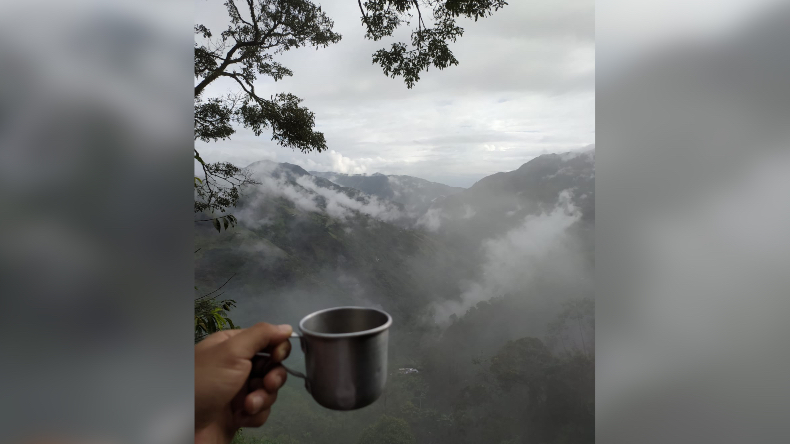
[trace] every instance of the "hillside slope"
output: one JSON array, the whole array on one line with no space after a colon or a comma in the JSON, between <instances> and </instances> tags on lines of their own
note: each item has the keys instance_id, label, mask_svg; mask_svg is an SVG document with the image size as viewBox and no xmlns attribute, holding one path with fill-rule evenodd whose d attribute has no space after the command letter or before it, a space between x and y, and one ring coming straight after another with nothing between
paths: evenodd
<instances>
[{"instance_id":1,"label":"hillside slope","mask_svg":"<svg viewBox=\"0 0 790 444\"><path fill-rule=\"evenodd\" d=\"M351 175L328 172L310 172L315 176L327 179L341 186L354 188L367 194L403 204L404 208L409 214L417 216L422 215L431 205L437 199L453 195L464 190L463 188L450 186L411 176L401 175L383 175L378 173L371 175Z\"/></svg>"}]
</instances>

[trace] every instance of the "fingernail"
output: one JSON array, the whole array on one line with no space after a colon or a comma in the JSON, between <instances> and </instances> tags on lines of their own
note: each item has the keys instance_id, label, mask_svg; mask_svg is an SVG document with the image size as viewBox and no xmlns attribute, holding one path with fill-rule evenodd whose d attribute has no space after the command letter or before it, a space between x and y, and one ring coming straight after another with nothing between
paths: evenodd
<instances>
[{"instance_id":1,"label":"fingernail","mask_svg":"<svg viewBox=\"0 0 790 444\"><path fill-rule=\"evenodd\" d=\"M264 401L262 396L258 395L253 395L252 398L252 408L253 412L258 412L262 406Z\"/></svg>"},{"instance_id":2,"label":"fingernail","mask_svg":"<svg viewBox=\"0 0 790 444\"><path fill-rule=\"evenodd\" d=\"M288 324L283 324L278 326L278 328L284 333L290 334L292 331L292 326Z\"/></svg>"}]
</instances>

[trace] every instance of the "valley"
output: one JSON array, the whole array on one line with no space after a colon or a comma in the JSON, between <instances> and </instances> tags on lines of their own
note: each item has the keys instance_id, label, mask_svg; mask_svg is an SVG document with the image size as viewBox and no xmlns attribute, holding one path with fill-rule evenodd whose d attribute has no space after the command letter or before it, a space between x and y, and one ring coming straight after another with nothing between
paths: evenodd
<instances>
[{"instance_id":1,"label":"valley","mask_svg":"<svg viewBox=\"0 0 790 444\"><path fill-rule=\"evenodd\" d=\"M210 224L196 225L195 283L200 291L215 289L232 276L220 294L238 304L228 314L242 328L261 321L297 325L301 317L318 309L342 305L363 305L384 309L394 317L390 343L391 376L386 395L367 409L348 413L331 412L314 405L298 380L288 381L266 428L236 438L275 443L358 443L368 428L408 429L419 443L593 442L594 325L594 150L542 155L515 169L483 178L466 190L409 176L355 175L308 171L291 164L261 161L246 167L257 184L249 186L232 212L239 222L235 227L218 233ZM297 369L302 365L300 352L295 350L288 362ZM401 375L399 368L417 369Z\"/></svg>"}]
</instances>

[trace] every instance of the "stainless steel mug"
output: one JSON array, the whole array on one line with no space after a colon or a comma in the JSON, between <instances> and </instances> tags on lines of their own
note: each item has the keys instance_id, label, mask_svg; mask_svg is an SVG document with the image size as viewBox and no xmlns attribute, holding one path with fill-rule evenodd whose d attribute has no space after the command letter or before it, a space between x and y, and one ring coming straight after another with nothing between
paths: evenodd
<instances>
[{"instance_id":1,"label":"stainless steel mug","mask_svg":"<svg viewBox=\"0 0 790 444\"><path fill-rule=\"evenodd\" d=\"M305 387L315 400L324 407L335 410L353 410L367 406L377 400L384 390L387 378L388 342L388 331L392 323L391 315L377 309L358 307L339 307L319 311L304 317L299 324L299 335L295 331L292 337L299 338L306 363L306 375L287 368L289 374L305 379ZM258 356L269 357L265 352Z\"/></svg>"}]
</instances>

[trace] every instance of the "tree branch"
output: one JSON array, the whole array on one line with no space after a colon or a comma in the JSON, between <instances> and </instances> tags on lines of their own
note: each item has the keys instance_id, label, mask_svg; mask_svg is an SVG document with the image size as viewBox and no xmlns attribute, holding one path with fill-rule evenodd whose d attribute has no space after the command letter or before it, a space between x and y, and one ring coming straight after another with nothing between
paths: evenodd
<instances>
[{"instance_id":1,"label":"tree branch","mask_svg":"<svg viewBox=\"0 0 790 444\"><path fill-rule=\"evenodd\" d=\"M253 0L247 0L247 2L250 13L251 20L253 24L254 34L254 39L257 40L258 35L259 37L259 32L258 21L255 15Z\"/></svg>"},{"instance_id":2,"label":"tree branch","mask_svg":"<svg viewBox=\"0 0 790 444\"><path fill-rule=\"evenodd\" d=\"M254 99L260 104L264 100L261 99L255 94L254 87L251 83L246 81L242 82L239 78L241 74L234 72L230 73L222 73L221 76L229 77L234 79L242 88L244 92ZM249 90L246 88L244 82L249 86Z\"/></svg>"},{"instance_id":3,"label":"tree branch","mask_svg":"<svg viewBox=\"0 0 790 444\"><path fill-rule=\"evenodd\" d=\"M213 291L202 296L196 299L198 300L206 297L211 295L212 294L217 292L221 289L232 279L234 278L237 273L234 273L228 280L219 287Z\"/></svg>"},{"instance_id":4,"label":"tree branch","mask_svg":"<svg viewBox=\"0 0 790 444\"><path fill-rule=\"evenodd\" d=\"M195 222L212 221L229 216L232 216L229 214L225 214L227 215L219 216L214 218L198 220L195 220ZM196 250L195 252L197 252Z\"/></svg>"},{"instance_id":5,"label":"tree branch","mask_svg":"<svg viewBox=\"0 0 790 444\"><path fill-rule=\"evenodd\" d=\"M249 23L242 18L239 10L235 3L235 0L228 0L227 5L228 3L228 7L233 9L241 22L249 26L253 26L253 25ZM254 21L254 17L253 15L253 19ZM250 3L249 0L248 3Z\"/></svg>"},{"instance_id":6,"label":"tree branch","mask_svg":"<svg viewBox=\"0 0 790 444\"><path fill-rule=\"evenodd\" d=\"M424 23L419 5L417 0L413 0L413 3L417 11L418 15L418 34L417 32L418 38L417 42L418 44L418 49L421 50L421 45L423 38L422 33L422 29L427 28Z\"/></svg>"},{"instance_id":7,"label":"tree branch","mask_svg":"<svg viewBox=\"0 0 790 444\"><path fill-rule=\"evenodd\" d=\"M363 7L361 0L358 0L358 4L364 21L368 29L368 31L373 37L373 31L368 19L367 15Z\"/></svg>"},{"instance_id":8,"label":"tree branch","mask_svg":"<svg viewBox=\"0 0 790 444\"><path fill-rule=\"evenodd\" d=\"M262 38L258 39L260 32L258 29L257 22L255 22L255 33L253 41L243 42L236 43L227 53L222 64L203 79L195 88L195 96L197 96L212 82L222 75L229 66L244 60L250 56L245 55L236 59L232 58L236 51L242 48L248 47L259 46L264 47L264 43L272 36L274 31L281 23L277 22L273 23L272 27ZM271 46L265 47L270 48Z\"/></svg>"},{"instance_id":9,"label":"tree branch","mask_svg":"<svg viewBox=\"0 0 790 444\"><path fill-rule=\"evenodd\" d=\"M215 195L214 191L211 186L210 183L209 177L210 175L205 164L201 161L201 165L204 172L205 182L206 185L209 191L209 197L208 202L212 201L211 200ZM195 152L197 153L196 149Z\"/></svg>"}]
</instances>

